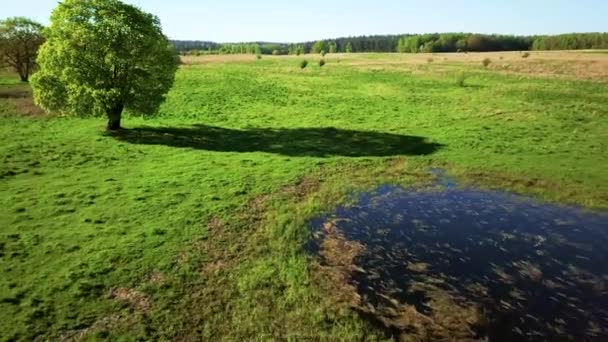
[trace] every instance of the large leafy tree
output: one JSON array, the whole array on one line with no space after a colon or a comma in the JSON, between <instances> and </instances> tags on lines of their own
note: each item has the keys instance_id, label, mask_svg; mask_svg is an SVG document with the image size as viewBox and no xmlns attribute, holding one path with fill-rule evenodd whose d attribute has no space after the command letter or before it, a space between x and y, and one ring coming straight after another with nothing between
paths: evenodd
<instances>
[{"instance_id":1,"label":"large leafy tree","mask_svg":"<svg viewBox=\"0 0 608 342\"><path fill-rule=\"evenodd\" d=\"M38 58L40 69L31 79L36 103L48 111L79 115L106 115L108 119L107 129L116 130L121 128L121 116L124 109L147 116L156 112L173 83L177 65L177 55L162 31L159 19L154 15L146 13L135 7L116 0L65 0L52 12L51 23L46 32L47 40L40 50Z\"/></svg>"},{"instance_id":2,"label":"large leafy tree","mask_svg":"<svg viewBox=\"0 0 608 342\"><path fill-rule=\"evenodd\" d=\"M36 64L36 57L38 50L44 39L42 35L43 26L29 19L21 17L16 17L4 19L0 21L0 66L8 66L14 69L19 75L22 82L27 82Z\"/></svg>"}]
</instances>

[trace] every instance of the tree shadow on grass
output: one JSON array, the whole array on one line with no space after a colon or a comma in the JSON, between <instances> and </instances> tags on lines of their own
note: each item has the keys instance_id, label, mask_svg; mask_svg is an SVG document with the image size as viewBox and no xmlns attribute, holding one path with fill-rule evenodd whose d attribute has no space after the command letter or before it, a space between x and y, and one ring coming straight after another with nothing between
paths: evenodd
<instances>
[{"instance_id":1,"label":"tree shadow on grass","mask_svg":"<svg viewBox=\"0 0 608 342\"><path fill-rule=\"evenodd\" d=\"M224 152L264 152L290 156L328 157L333 156L362 157L367 156L428 155L440 149L443 145L426 141L423 137L411 136L377 132L348 130L333 128L255 128L242 130L202 125L195 125L187 128L175 127L141 127L119 131L111 135L118 140L134 144L156 145Z\"/></svg>"}]
</instances>

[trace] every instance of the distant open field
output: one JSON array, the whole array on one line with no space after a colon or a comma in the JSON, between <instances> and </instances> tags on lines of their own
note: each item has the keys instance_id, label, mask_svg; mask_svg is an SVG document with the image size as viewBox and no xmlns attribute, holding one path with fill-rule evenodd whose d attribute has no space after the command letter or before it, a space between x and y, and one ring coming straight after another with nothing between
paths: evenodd
<instances>
[{"instance_id":1,"label":"distant open field","mask_svg":"<svg viewBox=\"0 0 608 342\"><path fill-rule=\"evenodd\" d=\"M426 71L433 72L448 72L462 66L479 66L484 59L489 58L491 62L488 68L497 72L512 74L532 74L538 76L550 76L601 81L608 82L608 50L580 50L576 51L540 51L506 52L472 53L456 53L386 54L373 53L359 54L335 54L326 56L326 60L338 61L347 65L373 69L412 70L419 70L416 66L433 63L434 67ZM238 62L251 61L256 56L244 55L212 55L210 56L183 56L182 59L185 64L196 64ZM308 55L306 56L264 56L269 59L307 59L318 60L322 57L318 55ZM527 53L528 57L521 57Z\"/></svg>"},{"instance_id":2,"label":"distant open field","mask_svg":"<svg viewBox=\"0 0 608 342\"><path fill-rule=\"evenodd\" d=\"M598 210L608 210L608 53L592 51L560 52L533 52L525 59L519 52L452 54L338 54L325 56L326 66L319 67L320 56L218 56L184 57L174 85L158 116L150 119L127 115L122 122L127 130L112 136L104 132L105 118L48 117L33 105L30 89L9 72L0 73L0 323L0 340L78 340L97 339L154 340L247 340L254 336L261 340L383 340L388 337L376 326L356 314L340 286L346 283L302 249L310 236L308 222L312 217L349 201L352 193L389 182L409 186L431 182L430 168L439 167L464 183L522 193L546 201ZM306 69L299 69L303 58L310 62ZM487 68L481 64L486 57L491 60Z\"/></svg>"}]
</instances>

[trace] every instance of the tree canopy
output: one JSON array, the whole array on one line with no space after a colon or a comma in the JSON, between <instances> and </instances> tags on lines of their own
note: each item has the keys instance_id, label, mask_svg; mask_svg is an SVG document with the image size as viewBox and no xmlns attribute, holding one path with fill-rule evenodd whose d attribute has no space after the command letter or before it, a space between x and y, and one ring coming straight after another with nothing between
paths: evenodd
<instances>
[{"instance_id":1,"label":"tree canopy","mask_svg":"<svg viewBox=\"0 0 608 342\"><path fill-rule=\"evenodd\" d=\"M323 51L327 51L327 45L325 41L316 41L312 47L311 51L314 53L322 53Z\"/></svg>"},{"instance_id":2,"label":"tree canopy","mask_svg":"<svg viewBox=\"0 0 608 342\"><path fill-rule=\"evenodd\" d=\"M162 32L160 22L156 16L146 13L135 7L116 0L64 0L52 13L50 25L46 31L47 40L40 49L38 60L40 70L31 78L36 103L48 111L77 115L107 115L109 130L119 129L123 109L142 115L154 114L164 100L166 94L172 85L177 67L177 57L173 48Z\"/></svg>"},{"instance_id":3,"label":"tree canopy","mask_svg":"<svg viewBox=\"0 0 608 342\"><path fill-rule=\"evenodd\" d=\"M43 26L40 24L29 19L21 17L13 17L0 21L0 66L8 66L12 68L19 74L21 81L27 82L36 64L36 57L39 47L44 41L42 34Z\"/></svg>"}]
</instances>

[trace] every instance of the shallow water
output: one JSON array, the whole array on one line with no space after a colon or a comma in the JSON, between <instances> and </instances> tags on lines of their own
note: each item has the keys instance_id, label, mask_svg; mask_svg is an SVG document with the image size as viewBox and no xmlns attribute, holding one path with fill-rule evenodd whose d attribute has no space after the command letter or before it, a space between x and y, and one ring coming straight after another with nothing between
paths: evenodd
<instances>
[{"instance_id":1,"label":"shallow water","mask_svg":"<svg viewBox=\"0 0 608 342\"><path fill-rule=\"evenodd\" d=\"M328 238L327 227L333 226L345 240L360 244L362 248L353 261L350 282L356 289L367 317L374 316L394 334L402 332L423 334L432 340L441 335L496 341L608 341L608 215L604 213L591 213L576 208L552 205L506 193L456 188L452 182L444 181L444 189L410 191L394 186L383 186L372 192L361 195L355 205L337 208L335 212L311 221L316 235L309 248L323 256L323 241ZM446 326L469 325L451 332Z\"/></svg>"}]
</instances>

